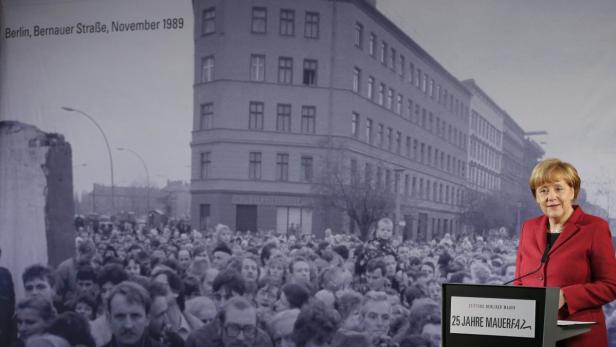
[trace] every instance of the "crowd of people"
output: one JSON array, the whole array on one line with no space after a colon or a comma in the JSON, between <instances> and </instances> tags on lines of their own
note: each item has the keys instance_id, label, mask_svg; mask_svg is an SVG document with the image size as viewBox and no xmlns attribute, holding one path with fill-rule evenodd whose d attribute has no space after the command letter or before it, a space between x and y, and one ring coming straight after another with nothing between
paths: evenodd
<instances>
[{"instance_id":1,"label":"crowd of people","mask_svg":"<svg viewBox=\"0 0 616 347\"><path fill-rule=\"evenodd\" d=\"M0 270L0 346L24 347L53 346L115 347L134 346L148 347L271 346L366 346L435 347L441 344L441 283L502 284L514 278L517 241L503 235L454 237L448 234L429 242L399 241L392 236L393 224L389 218L382 218L376 225L369 241L362 242L355 236L325 231L323 239L316 240L310 235L278 235L274 232L246 233L234 232L223 224L204 232L171 226L155 229L125 227L100 230L84 227L77 230L74 255L54 269L45 264L32 264L21 275ZM26 297L15 299L12 279L20 275ZM614 305L606 306L609 327L616 329Z\"/></svg>"}]
</instances>

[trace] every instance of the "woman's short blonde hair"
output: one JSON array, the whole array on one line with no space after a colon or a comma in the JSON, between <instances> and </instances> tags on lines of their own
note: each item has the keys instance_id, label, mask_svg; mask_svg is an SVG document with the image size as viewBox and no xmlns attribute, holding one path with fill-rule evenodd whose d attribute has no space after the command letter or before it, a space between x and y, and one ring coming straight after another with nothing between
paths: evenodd
<instances>
[{"instance_id":1,"label":"woman's short blonde hair","mask_svg":"<svg viewBox=\"0 0 616 347\"><path fill-rule=\"evenodd\" d=\"M577 199L580 190L581 180L575 167L570 163L561 161L560 159L552 158L550 159L546 159L538 163L533 169L529 178L529 186L532 194L536 199L536 189L541 186L547 183L552 183L562 179L571 187L574 189L574 199Z\"/></svg>"}]
</instances>

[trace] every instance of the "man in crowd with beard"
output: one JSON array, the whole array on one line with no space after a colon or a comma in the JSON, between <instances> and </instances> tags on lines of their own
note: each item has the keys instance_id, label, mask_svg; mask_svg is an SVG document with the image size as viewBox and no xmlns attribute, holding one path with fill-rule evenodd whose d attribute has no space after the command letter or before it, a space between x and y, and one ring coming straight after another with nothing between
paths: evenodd
<instances>
[{"instance_id":1,"label":"man in crowd with beard","mask_svg":"<svg viewBox=\"0 0 616 347\"><path fill-rule=\"evenodd\" d=\"M146 328L149 323L148 314L149 316L151 305L151 300L149 294L141 285L130 281L126 281L117 285L111 290L107 304L107 318L112 334L112 340L103 347L128 347L132 346L147 347L164 347L159 342L149 337Z\"/></svg>"},{"instance_id":2,"label":"man in crowd with beard","mask_svg":"<svg viewBox=\"0 0 616 347\"><path fill-rule=\"evenodd\" d=\"M228 300L225 304L218 318L204 326L192 332L186 342L186 347L272 347L272 343L270 337L263 331L257 327L257 313L255 308L252 303L245 298L240 296L236 296Z\"/></svg>"}]
</instances>

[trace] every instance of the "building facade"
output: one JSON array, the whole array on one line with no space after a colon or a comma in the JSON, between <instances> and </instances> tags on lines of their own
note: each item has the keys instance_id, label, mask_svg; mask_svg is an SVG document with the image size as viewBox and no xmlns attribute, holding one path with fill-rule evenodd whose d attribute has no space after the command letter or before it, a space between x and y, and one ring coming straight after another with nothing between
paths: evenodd
<instances>
[{"instance_id":1,"label":"building facade","mask_svg":"<svg viewBox=\"0 0 616 347\"><path fill-rule=\"evenodd\" d=\"M496 192L502 190L503 140L505 112L480 88L474 80L470 79L462 82L472 94L471 105L471 113L469 124L468 177L469 188L482 192Z\"/></svg>"},{"instance_id":2,"label":"building facade","mask_svg":"<svg viewBox=\"0 0 616 347\"><path fill-rule=\"evenodd\" d=\"M184 219L188 219L190 212L190 191L189 184L185 182L168 180L164 188L154 187L124 186L114 186L113 203L112 202L111 186L99 184L93 184L93 188L91 192L84 192L79 200L76 204L76 212L79 214L87 214L92 213L109 216L115 215L111 206L115 206L115 213L133 213L138 217L144 217L149 211L158 210L171 218Z\"/></svg>"},{"instance_id":3,"label":"building facade","mask_svg":"<svg viewBox=\"0 0 616 347\"><path fill-rule=\"evenodd\" d=\"M470 93L463 85L369 2L357 0L339 1L294 1L266 0L249 2L238 0L203 0L194 2L195 26L195 73L192 148L192 224L203 229L221 221L237 230L271 230L319 233L326 227L349 228L349 223L317 206L312 187L327 158L334 156L361 175L391 183L400 195L400 203L407 237L426 239L459 229L457 215L465 188Z\"/></svg>"}]
</instances>

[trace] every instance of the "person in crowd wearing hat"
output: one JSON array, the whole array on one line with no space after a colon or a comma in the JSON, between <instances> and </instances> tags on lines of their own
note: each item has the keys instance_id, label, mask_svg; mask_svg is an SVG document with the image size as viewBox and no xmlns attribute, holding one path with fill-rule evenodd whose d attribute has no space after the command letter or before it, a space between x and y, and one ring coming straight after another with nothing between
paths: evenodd
<instances>
[{"instance_id":1,"label":"person in crowd wearing hat","mask_svg":"<svg viewBox=\"0 0 616 347\"><path fill-rule=\"evenodd\" d=\"M212 255L212 266L220 271L226 267L228 261L232 255L232 250L225 244L220 244L214 248L211 253Z\"/></svg>"},{"instance_id":2,"label":"person in crowd wearing hat","mask_svg":"<svg viewBox=\"0 0 616 347\"><path fill-rule=\"evenodd\" d=\"M88 239L77 244L76 247L74 256L61 262L56 271L58 277L57 292L63 302L65 302L73 298L77 290L76 278L78 267L86 265L92 266L92 261L96 254L97 249L93 241Z\"/></svg>"}]
</instances>

